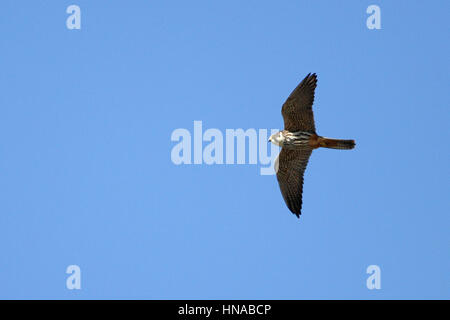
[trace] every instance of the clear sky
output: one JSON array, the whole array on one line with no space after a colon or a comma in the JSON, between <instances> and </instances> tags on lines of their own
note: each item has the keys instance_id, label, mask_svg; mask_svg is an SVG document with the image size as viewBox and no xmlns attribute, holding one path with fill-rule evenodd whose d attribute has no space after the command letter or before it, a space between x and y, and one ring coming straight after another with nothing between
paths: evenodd
<instances>
[{"instance_id":1,"label":"clear sky","mask_svg":"<svg viewBox=\"0 0 450 320\"><path fill-rule=\"evenodd\" d=\"M339 299L450 298L449 138L449 1L148 1L31 1L1 0L0 5L0 283L0 298L81 299L107 298L160 299L272 299L335 298ZM175 165L171 159L173 130L185 128L193 134L194 120L202 121L203 129L282 129L281 105L298 82L309 72L317 72L318 84L314 106L317 132L325 136L356 139L357 147L351 151L322 149L314 151L305 174L303 214L299 220L286 209L274 175L260 175L260 164ZM81 290L66 289L66 267L77 264L81 270ZM74 4L81 8L81 30L66 28L67 6ZM381 29L368 30L366 8L374 3L381 8ZM381 267L381 290L366 288L368 265Z\"/></svg>"}]
</instances>

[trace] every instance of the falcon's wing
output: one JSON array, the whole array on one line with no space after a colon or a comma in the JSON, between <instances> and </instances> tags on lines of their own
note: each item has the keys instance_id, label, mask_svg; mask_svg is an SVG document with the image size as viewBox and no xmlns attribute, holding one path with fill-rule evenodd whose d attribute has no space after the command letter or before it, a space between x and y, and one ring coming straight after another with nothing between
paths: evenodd
<instances>
[{"instance_id":1,"label":"falcon's wing","mask_svg":"<svg viewBox=\"0 0 450 320\"><path fill-rule=\"evenodd\" d=\"M310 156L313 150L309 148L301 149L296 149L290 150L283 147L278 157L277 172L277 178L280 188L282 194L286 204L292 213L296 214L298 218L301 214L302 202L303 176Z\"/></svg>"},{"instance_id":2,"label":"falcon's wing","mask_svg":"<svg viewBox=\"0 0 450 320\"><path fill-rule=\"evenodd\" d=\"M284 119L284 129L291 132L302 131L306 131L315 133L315 127L312 107L314 100L314 95L317 82L317 77L315 73L311 74L308 74L294 90L290 95L282 107L282 115Z\"/></svg>"}]
</instances>

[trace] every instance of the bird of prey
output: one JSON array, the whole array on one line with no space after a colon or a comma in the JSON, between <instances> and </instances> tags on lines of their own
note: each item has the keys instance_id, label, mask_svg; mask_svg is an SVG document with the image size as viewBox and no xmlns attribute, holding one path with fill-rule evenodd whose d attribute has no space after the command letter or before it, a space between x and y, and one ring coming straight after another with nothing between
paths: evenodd
<instances>
[{"instance_id":1,"label":"bird of prey","mask_svg":"<svg viewBox=\"0 0 450 320\"><path fill-rule=\"evenodd\" d=\"M285 202L290 211L299 218L301 213L302 204L303 176L310 156L313 150L320 147L336 149L353 149L355 145L355 140L348 140L332 139L320 136L316 132L312 107L314 100L315 90L317 83L317 75L314 73L307 75L293 91L282 106L282 114L284 121L284 130L270 136L269 141L282 148L278 157L275 162L275 169L280 189Z\"/></svg>"}]
</instances>

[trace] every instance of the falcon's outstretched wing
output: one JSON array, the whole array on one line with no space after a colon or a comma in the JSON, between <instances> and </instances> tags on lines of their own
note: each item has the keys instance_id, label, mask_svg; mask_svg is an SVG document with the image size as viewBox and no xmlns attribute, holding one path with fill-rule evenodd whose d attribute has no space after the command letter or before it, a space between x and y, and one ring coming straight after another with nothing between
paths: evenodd
<instances>
[{"instance_id":1,"label":"falcon's outstretched wing","mask_svg":"<svg viewBox=\"0 0 450 320\"><path fill-rule=\"evenodd\" d=\"M278 164L276 164L277 178L280 188L282 194L286 204L292 213L296 214L298 218L301 214L302 202L303 176L310 156L312 152L311 148L289 150L283 147L278 157Z\"/></svg>"},{"instance_id":2,"label":"falcon's outstretched wing","mask_svg":"<svg viewBox=\"0 0 450 320\"><path fill-rule=\"evenodd\" d=\"M282 107L282 115L284 119L284 129L291 132L304 131L315 133L315 127L312 107L314 100L315 89L317 84L317 77L315 73L311 74L308 74L294 90L290 95Z\"/></svg>"}]
</instances>

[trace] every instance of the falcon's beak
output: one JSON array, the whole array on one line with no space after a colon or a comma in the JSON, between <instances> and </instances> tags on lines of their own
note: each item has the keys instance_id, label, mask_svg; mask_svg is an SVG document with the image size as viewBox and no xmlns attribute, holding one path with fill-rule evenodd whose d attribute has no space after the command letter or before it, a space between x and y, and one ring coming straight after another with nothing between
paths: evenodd
<instances>
[{"instance_id":1,"label":"falcon's beak","mask_svg":"<svg viewBox=\"0 0 450 320\"><path fill-rule=\"evenodd\" d=\"M268 142L271 142L271 138L270 139L269 137Z\"/></svg>"}]
</instances>

